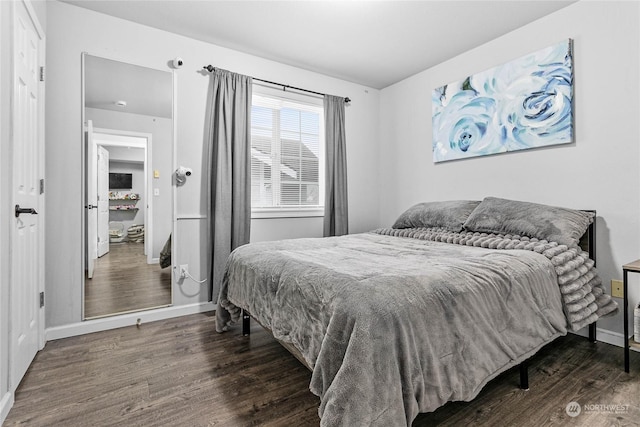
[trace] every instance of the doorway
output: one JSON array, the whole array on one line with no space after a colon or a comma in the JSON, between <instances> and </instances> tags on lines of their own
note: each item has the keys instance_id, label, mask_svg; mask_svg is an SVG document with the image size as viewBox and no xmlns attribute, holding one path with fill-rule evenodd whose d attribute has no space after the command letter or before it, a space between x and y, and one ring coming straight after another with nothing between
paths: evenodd
<instances>
[{"instance_id":1,"label":"doorway","mask_svg":"<svg viewBox=\"0 0 640 427\"><path fill-rule=\"evenodd\" d=\"M149 194L149 189L153 188L148 166L151 162L152 135L136 132L94 128L89 120L87 128L87 198L88 202L87 217L87 271L84 290L84 319L90 319L171 305L171 270L162 270L158 264L159 259L154 256L152 246L154 229L152 220L153 195Z\"/></svg>"}]
</instances>

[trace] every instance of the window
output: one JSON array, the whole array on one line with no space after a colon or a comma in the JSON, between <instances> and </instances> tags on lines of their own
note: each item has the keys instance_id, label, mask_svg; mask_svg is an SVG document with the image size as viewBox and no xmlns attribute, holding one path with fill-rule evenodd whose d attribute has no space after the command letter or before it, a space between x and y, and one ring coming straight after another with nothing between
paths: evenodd
<instances>
[{"instance_id":1,"label":"window","mask_svg":"<svg viewBox=\"0 0 640 427\"><path fill-rule=\"evenodd\" d=\"M252 217L290 216L319 216L323 215L324 197L324 115L321 99L314 105L314 99L289 93L277 96L267 92L263 89L258 92L254 89L251 117L251 189Z\"/></svg>"}]
</instances>

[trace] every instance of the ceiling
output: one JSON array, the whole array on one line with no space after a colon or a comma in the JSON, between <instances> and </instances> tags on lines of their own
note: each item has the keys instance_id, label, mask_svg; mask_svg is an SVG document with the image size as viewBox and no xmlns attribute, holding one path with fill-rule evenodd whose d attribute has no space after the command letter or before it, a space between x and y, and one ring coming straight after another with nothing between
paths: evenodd
<instances>
[{"instance_id":1,"label":"ceiling","mask_svg":"<svg viewBox=\"0 0 640 427\"><path fill-rule=\"evenodd\" d=\"M101 109L166 118L172 118L173 80L171 72L152 69L90 55L86 55L84 61L85 107ZM123 101L126 105L117 105Z\"/></svg>"},{"instance_id":2,"label":"ceiling","mask_svg":"<svg viewBox=\"0 0 640 427\"><path fill-rule=\"evenodd\" d=\"M285 1L127 0L65 0L65 2L110 15L261 57L378 89L383 88L447 60L569 5L576 1L513 0L509 1L354 1Z\"/></svg>"}]
</instances>

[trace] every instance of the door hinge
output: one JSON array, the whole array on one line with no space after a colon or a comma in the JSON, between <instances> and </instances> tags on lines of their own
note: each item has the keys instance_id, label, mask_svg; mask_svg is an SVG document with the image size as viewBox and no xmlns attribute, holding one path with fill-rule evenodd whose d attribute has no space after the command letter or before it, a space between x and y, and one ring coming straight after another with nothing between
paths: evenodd
<instances>
[{"instance_id":1,"label":"door hinge","mask_svg":"<svg viewBox=\"0 0 640 427\"><path fill-rule=\"evenodd\" d=\"M44 292L40 292L40 308L44 307L44 303L45 301L44 296Z\"/></svg>"},{"instance_id":2,"label":"door hinge","mask_svg":"<svg viewBox=\"0 0 640 427\"><path fill-rule=\"evenodd\" d=\"M40 189L39 187L40 194L43 194L44 192L44 179L40 179Z\"/></svg>"},{"instance_id":3,"label":"door hinge","mask_svg":"<svg viewBox=\"0 0 640 427\"><path fill-rule=\"evenodd\" d=\"M45 80L45 68L44 66L40 66L40 73L39 78L41 82L44 82Z\"/></svg>"}]
</instances>

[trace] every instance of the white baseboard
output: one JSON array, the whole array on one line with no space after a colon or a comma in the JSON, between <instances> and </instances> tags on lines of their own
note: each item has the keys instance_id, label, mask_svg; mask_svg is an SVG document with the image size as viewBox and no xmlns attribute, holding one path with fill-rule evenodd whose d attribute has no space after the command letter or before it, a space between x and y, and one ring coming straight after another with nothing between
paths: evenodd
<instances>
[{"instance_id":1,"label":"white baseboard","mask_svg":"<svg viewBox=\"0 0 640 427\"><path fill-rule=\"evenodd\" d=\"M0 401L0 426L4 422L9 413L9 412L13 405L14 401L14 392L6 392Z\"/></svg>"},{"instance_id":2,"label":"white baseboard","mask_svg":"<svg viewBox=\"0 0 640 427\"><path fill-rule=\"evenodd\" d=\"M624 334L605 329L596 328L596 341L605 343L613 345L621 348L624 347ZM588 337L588 329L584 328L583 330L577 332L570 332L578 335ZM639 351L632 347L630 350Z\"/></svg>"},{"instance_id":3,"label":"white baseboard","mask_svg":"<svg viewBox=\"0 0 640 427\"><path fill-rule=\"evenodd\" d=\"M80 335L112 329L128 326L136 325L139 318L142 323L172 318L187 315L211 311L215 310L215 304L211 302L168 307L151 310L89 320L84 321L62 326L47 328L45 331L45 340L48 341Z\"/></svg>"},{"instance_id":4,"label":"white baseboard","mask_svg":"<svg viewBox=\"0 0 640 427\"><path fill-rule=\"evenodd\" d=\"M624 334L604 329L597 328L596 327L597 331L596 335L597 341L606 343L620 347L624 347Z\"/></svg>"}]
</instances>

